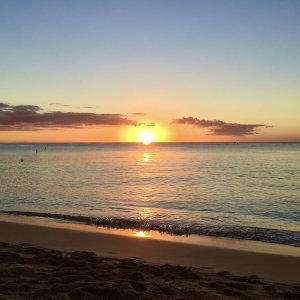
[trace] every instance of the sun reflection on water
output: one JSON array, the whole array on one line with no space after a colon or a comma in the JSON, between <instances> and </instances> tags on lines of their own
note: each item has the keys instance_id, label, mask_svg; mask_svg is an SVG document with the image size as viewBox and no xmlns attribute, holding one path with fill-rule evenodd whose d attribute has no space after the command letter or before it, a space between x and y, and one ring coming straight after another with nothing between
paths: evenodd
<instances>
[{"instance_id":1,"label":"sun reflection on water","mask_svg":"<svg viewBox=\"0 0 300 300\"><path fill-rule=\"evenodd\" d=\"M142 151L139 153L138 154L137 160L140 162L147 163L157 162L157 154L156 152L151 150L150 148L148 151Z\"/></svg>"},{"instance_id":2,"label":"sun reflection on water","mask_svg":"<svg viewBox=\"0 0 300 300\"><path fill-rule=\"evenodd\" d=\"M146 219L150 219L150 218L153 214L151 209L147 207L143 207L139 212L141 218L143 219L148 218Z\"/></svg>"},{"instance_id":3,"label":"sun reflection on water","mask_svg":"<svg viewBox=\"0 0 300 300\"><path fill-rule=\"evenodd\" d=\"M134 236L138 237L147 238L152 237L150 235L145 232L141 230L133 234Z\"/></svg>"},{"instance_id":4,"label":"sun reflection on water","mask_svg":"<svg viewBox=\"0 0 300 300\"><path fill-rule=\"evenodd\" d=\"M144 152L143 157L144 162L149 162L150 158L150 154L149 153L145 153Z\"/></svg>"}]
</instances>

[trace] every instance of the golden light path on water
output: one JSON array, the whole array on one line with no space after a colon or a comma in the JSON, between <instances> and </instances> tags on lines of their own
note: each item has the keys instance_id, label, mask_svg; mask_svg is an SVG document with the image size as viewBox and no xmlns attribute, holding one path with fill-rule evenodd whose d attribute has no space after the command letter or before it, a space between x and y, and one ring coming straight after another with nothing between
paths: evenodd
<instances>
[{"instance_id":1,"label":"golden light path on water","mask_svg":"<svg viewBox=\"0 0 300 300\"><path fill-rule=\"evenodd\" d=\"M150 156L150 154L148 153L144 153L143 156L143 161L145 162L149 162Z\"/></svg>"},{"instance_id":2,"label":"golden light path on water","mask_svg":"<svg viewBox=\"0 0 300 300\"><path fill-rule=\"evenodd\" d=\"M151 208L147 207L142 207L139 212L140 218L143 219L148 219L152 217L153 216L153 212ZM152 238L152 236L148 233L146 231L140 230L132 234L133 236L141 238ZM149 151L150 152L146 152L142 153L141 160L146 163L148 163L152 160L154 155ZM142 197L142 201L144 202L148 202L149 200L146 198L148 197ZM147 143L142 142L146 145L149 143Z\"/></svg>"},{"instance_id":3,"label":"golden light path on water","mask_svg":"<svg viewBox=\"0 0 300 300\"><path fill-rule=\"evenodd\" d=\"M148 234L144 231L141 230L133 234L133 236L145 238L149 238L152 236Z\"/></svg>"},{"instance_id":4,"label":"golden light path on water","mask_svg":"<svg viewBox=\"0 0 300 300\"><path fill-rule=\"evenodd\" d=\"M154 210L153 209L146 206L142 207L141 207L138 213L139 213L140 217L138 217L142 220L147 220L152 219L155 214ZM149 165L155 157L154 158L154 154L149 151L142 153L142 155L141 160L147 164L149 166L151 165ZM143 202L147 205L147 203L149 200L150 199L146 196L150 193L150 194L154 192L148 187L145 187L144 190L144 195L141 200ZM141 230L135 234L133 235L140 237L151 237L150 235L145 232Z\"/></svg>"}]
</instances>

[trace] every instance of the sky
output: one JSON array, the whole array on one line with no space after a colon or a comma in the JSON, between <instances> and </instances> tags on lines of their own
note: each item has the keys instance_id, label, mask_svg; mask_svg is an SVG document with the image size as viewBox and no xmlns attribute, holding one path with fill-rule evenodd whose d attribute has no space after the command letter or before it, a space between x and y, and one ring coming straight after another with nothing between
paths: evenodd
<instances>
[{"instance_id":1,"label":"sky","mask_svg":"<svg viewBox=\"0 0 300 300\"><path fill-rule=\"evenodd\" d=\"M188 141L200 142L253 141L300 141L300 0L277 1L211 0L207 1L149 0L124 1L78 0L40 0L36 1L0 0L0 142L140 142L140 136L148 132L157 142Z\"/></svg>"}]
</instances>

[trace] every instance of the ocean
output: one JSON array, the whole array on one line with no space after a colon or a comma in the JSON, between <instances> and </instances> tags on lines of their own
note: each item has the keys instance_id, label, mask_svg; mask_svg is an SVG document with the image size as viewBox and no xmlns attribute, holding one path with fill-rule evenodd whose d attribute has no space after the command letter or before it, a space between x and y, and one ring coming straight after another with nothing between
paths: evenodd
<instances>
[{"instance_id":1,"label":"ocean","mask_svg":"<svg viewBox=\"0 0 300 300\"><path fill-rule=\"evenodd\" d=\"M300 247L300 143L154 143L148 146L136 143L38 144L19 143L7 144L1 143L0 148L0 210L1 214L26 215L117 228L129 228L148 231L153 230L176 235L188 235L192 234L276 243Z\"/></svg>"}]
</instances>

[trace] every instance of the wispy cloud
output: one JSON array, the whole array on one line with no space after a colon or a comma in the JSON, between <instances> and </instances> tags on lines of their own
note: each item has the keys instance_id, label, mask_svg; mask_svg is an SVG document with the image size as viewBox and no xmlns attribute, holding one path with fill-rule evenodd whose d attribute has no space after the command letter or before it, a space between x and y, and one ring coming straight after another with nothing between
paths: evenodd
<instances>
[{"instance_id":1,"label":"wispy cloud","mask_svg":"<svg viewBox=\"0 0 300 300\"><path fill-rule=\"evenodd\" d=\"M70 105L58 103L50 103L47 105L54 106L59 106L66 107L70 107Z\"/></svg>"},{"instance_id":2,"label":"wispy cloud","mask_svg":"<svg viewBox=\"0 0 300 300\"><path fill-rule=\"evenodd\" d=\"M67 107L71 107L71 105L58 103L54 102L47 104L50 106L54 106ZM83 106L81 107L75 107L78 108L83 108L90 109L94 107L90 106Z\"/></svg>"},{"instance_id":3,"label":"wispy cloud","mask_svg":"<svg viewBox=\"0 0 300 300\"><path fill-rule=\"evenodd\" d=\"M133 112L135 113L131 113L131 115L138 115L136 116L143 115L147 115L145 113L141 112Z\"/></svg>"},{"instance_id":4,"label":"wispy cloud","mask_svg":"<svg viewBox=\"0 0 300 300\"><path fill-rule=\"evenodd\" d=\"M10 131L14 130L19 131L37 130L49 128L79 128L87 126L100 125L111 125L122 126L131 125L136 126L138 122L126 118L124 114L100 114L90 113L68 112L56 111L44 112L41 107L30 105L15 105L15 106L4 103L0 103L0 131Z\"/></svg>"},{"instance_id":5,"label":"wispy cloud","mask_svg":"<svg viewBox=\"0 0 300 300\"><path fill-rule=\"evenodd\" d=\"M156 123L138 123L137 126L148 126L149 127L156 126Z\"/></svg>"},{"instance_id":6,"label":"wispy cloud","mask_svg":"<svg viewBox=\"0 0 300 300\"><path fill-rule=\"evenodd\" d=\"M272 126L261 124L247 124L229 123L219 120L208 120L200 119L192 117L182 117L184 118L179 118L172 121L171 124L180 124L191 125L200 128L205 128L209 129L209 134L215 135L232 136L238 136L253 135L258 133L256 130L263 127L268 128Z\"/></svg>"}]
</instances>

